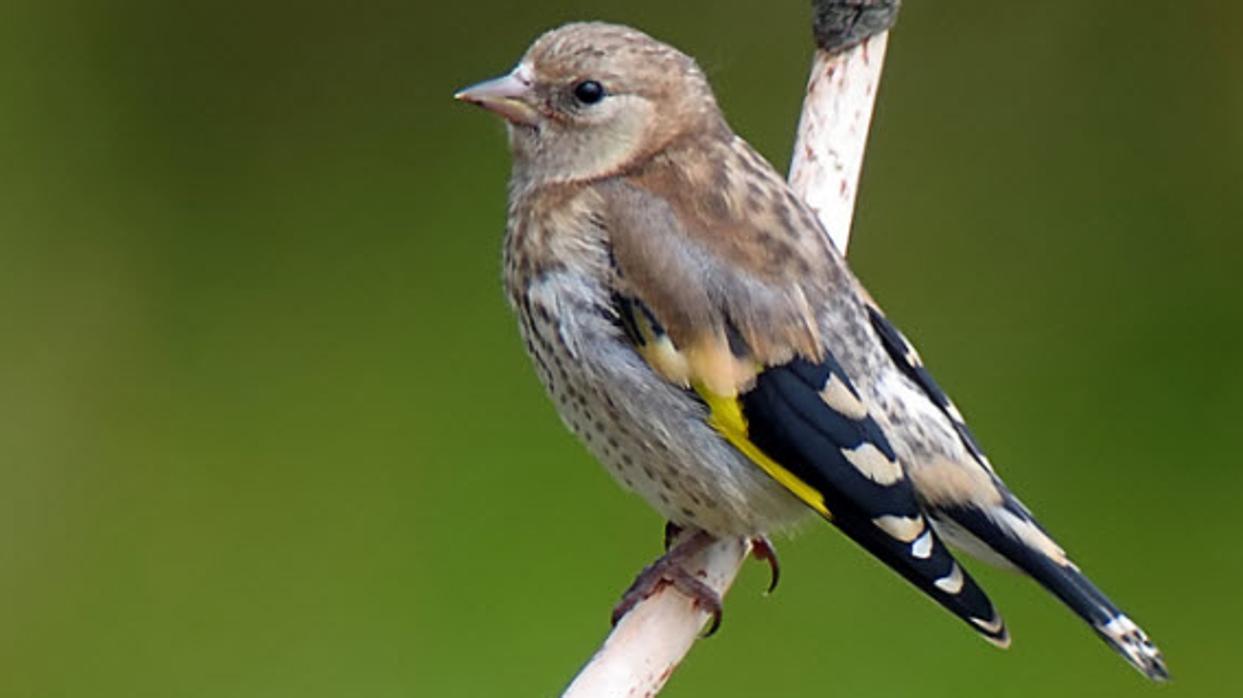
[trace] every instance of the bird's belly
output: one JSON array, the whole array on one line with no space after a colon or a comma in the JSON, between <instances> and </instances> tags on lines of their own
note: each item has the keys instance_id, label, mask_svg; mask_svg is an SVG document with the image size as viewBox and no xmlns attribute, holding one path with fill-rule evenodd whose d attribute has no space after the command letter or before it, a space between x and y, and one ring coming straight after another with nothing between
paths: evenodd
<instances>
[{"instance_id":1,"label":"bird's belly","mask_svg":"<svg viewBox=\"0 0 1243 698\"><path fill-rule=\"evenodd\" d=\"M618 333L608 324L576 326L574 351L566 344L560 321L524 317L521 330L539 376L565 424L620 483L639 494L664 517L680 525L697 527L719 536L753 536L789 528L810 514L810 510L727 442L707 423L707 409L691 392L671 385L652 371Z\"/></svg>"}]
</instances>

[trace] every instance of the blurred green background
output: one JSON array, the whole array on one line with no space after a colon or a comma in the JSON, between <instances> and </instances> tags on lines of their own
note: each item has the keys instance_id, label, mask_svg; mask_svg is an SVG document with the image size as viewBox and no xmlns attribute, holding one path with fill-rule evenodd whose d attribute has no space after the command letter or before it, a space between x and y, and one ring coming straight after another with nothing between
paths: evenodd
<instances>
[{"instance_id":1,"label":"blurred green background","mask_svg":"<svg viewBox=\"0 0 1243 698\"><path fill-rule=\"evenodd\" d=\"M692 2L110 2L6 0L0 21L0 696L19 698L554 695L604 635L610 608L635 571L659 552L661 521L637 498L624 494L561 427L525 359L498 285L508 159L499 122L449 98L455 88L507 70L539 31L572 18L605 18L635 24L699 57L735 127L784 169L809 60L808 3ZM1243 5L1220 3L910 1L891 44L852 246L853 264L964 409L1001 471L1100 583L1161 642L1177 680L1165 696L1237 696L1241 574L1238 439L1243 397L1239 342L1243 285ZM775 597L762 598L766 569L749 564L729 599L723 632L697 647L666 695L1010 696L1141 695L1152 690L1054 601L1025 580L976 566L1016 636L1011 652L996 652L825 526L780 544L786 578Z\"/></svg>"}]
</instances>

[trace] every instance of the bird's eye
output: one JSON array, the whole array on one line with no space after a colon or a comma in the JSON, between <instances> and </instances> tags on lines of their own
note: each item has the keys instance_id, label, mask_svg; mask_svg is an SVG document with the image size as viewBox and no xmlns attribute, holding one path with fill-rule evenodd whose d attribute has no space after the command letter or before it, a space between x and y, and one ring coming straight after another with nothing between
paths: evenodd
<instances>
[{"instance_id":1,"label":"bird's eye","mask_svg":"<svg viewBox=\"0 0 1243 698\"><path fill-rule=\"evenodd\" d=\"M575 98L584 104L594 104L602 100L605 95L604 87L598 81L592 80L587 80L579 83L574 87L573 91Z\"/></svg>"}]
</instances>

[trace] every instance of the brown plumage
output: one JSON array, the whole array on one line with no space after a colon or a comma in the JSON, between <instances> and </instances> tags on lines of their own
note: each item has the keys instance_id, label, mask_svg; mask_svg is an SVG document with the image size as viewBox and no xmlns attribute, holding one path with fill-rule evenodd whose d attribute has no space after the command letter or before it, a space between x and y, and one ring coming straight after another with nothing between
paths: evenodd
<instances>
[{"instance_id":1,"label":"brown plumage","mask_svg":"<svg viewBox=\"0 0 1243 698\"><path fill-rule=\"evenodd\" d=\"M458 94L507 118L514 162L505 250L505 285L536 369L568 426L624 485L636 491L673 523L719 536L763 536L818 513L995 644L1008 644L1007 631L986 596L943 545L942 537L985 558L1024 570L1057 595L1130 662L1153 679L1166 676L1160 654L1137 627L1092 585L996 475L953 405L933 380L908 341L890 324L846 266L819 223L770 165L728 127L702 72L688 56L633 29L600 23L571 24L541 36L510 74Z\"/></svg>"}]
</instances>

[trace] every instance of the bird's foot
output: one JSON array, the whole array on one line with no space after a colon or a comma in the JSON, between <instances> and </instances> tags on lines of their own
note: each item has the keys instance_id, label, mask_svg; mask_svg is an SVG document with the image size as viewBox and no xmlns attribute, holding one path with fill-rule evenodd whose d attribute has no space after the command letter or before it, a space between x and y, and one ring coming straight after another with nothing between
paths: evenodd
<instances>
[{"instance_id":1,"label":"bird's foot","mask_svg":"<svg viewBox=\"0 0 1243 698\"><path fill-rule=\"evenodd\" d=\"M750 540L752 556L757 560L768 563L771 573L770 584L765 593L770 594L776 589L780 578L780 567L775 548L770 540L765 536L758 536Z\"/></svg>"},{"instance_id":2,"label":"bird's foot","mask_svg":"<svg viewBox=\"0 0 1243 698\"><path fill-rule=\"evenodd\" d=\"M612 624L616 625L636 605L650 597L666 585L670 585L689 598L700 608L711 614L712 621L704 637L714 634L720 625L723 611L721 596L695 574L686 569L685 563L714 541L707 532L698 531L669 548L669 545L682 530L671 522L666 528L666 540L667 552L640 573L615 607L612 614Z\"/></svg>"}]
</instances>

